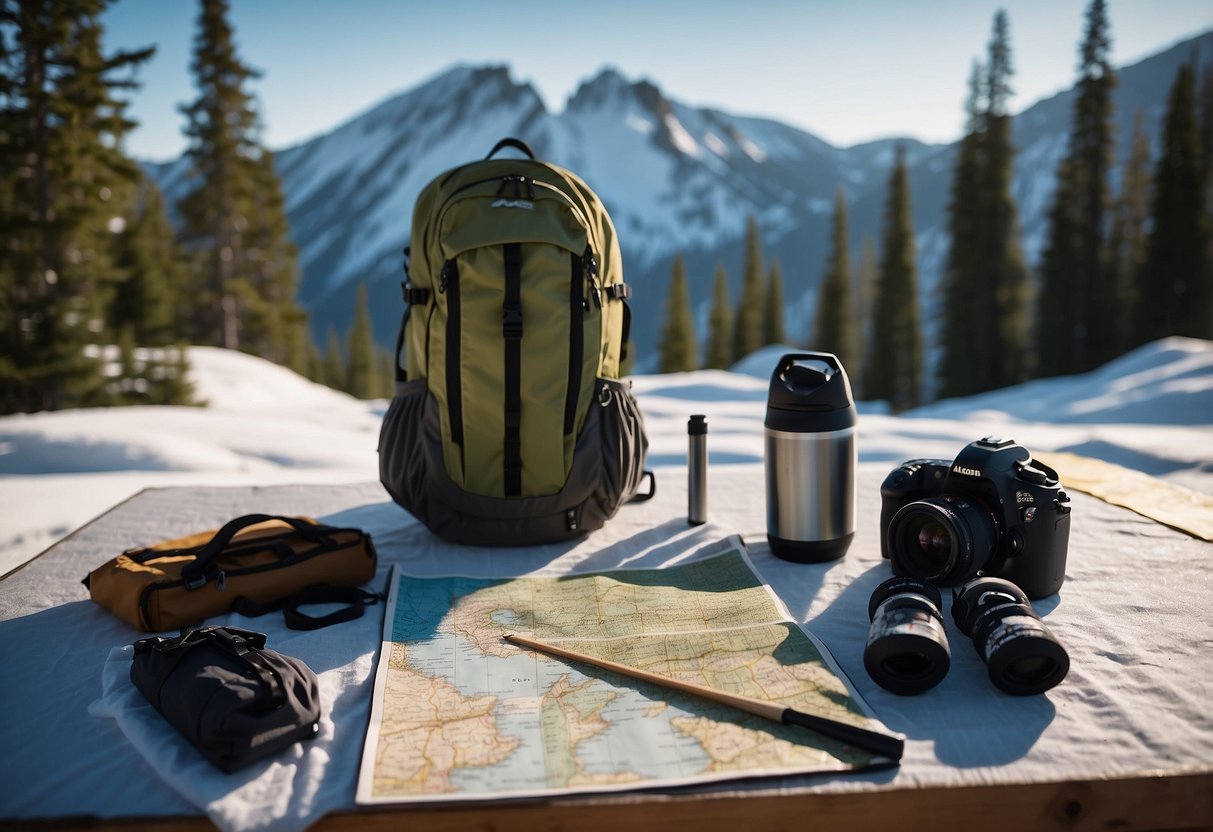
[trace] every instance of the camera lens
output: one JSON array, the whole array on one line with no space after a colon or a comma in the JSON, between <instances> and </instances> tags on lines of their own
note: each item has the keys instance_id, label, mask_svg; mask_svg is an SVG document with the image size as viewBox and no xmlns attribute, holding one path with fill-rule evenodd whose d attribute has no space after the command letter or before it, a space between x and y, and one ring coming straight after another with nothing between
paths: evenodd
<instances>
[{"instance_id":1,"label":"camera lens","mask_svg":"<svg viewBox=\"0 0 1213 832\"><path fill-rule=\"evenodd\" d=\"M964 498L946 495L912 502L899 509L888 525L887 549L898 572L920 578L936 585L953 585L974 577L986 564L994 550L996 535L993 519L984 509Z\"/></svg>"},{"instance_id":2,"label":"camera lens","mask_svg":"<svg viewBox=\"0 0 1213 832\"><path fill-rule=\"evenodd\" d=\"M1055 686L1066 676L1069 668L1068 654L1044 624L1021 589L1011 582L996 578L981 578L954 589L952 615L961 631L970 636L978 653L987 665L991 680L1003 691L1016 695L1031 695L1041 693Z\"/></svg>"},{"instance_id":3,"label":"camera lens","mask_svg":"<svg viewBox=\"0 0 1213 832\"><path fill-rule=\"evenodd\" d=\"M938 684L947 673L950 665L950 652L940 611L941 599L938 590L920 579L909 577L894 577L879 585L871 597L868 610L871 623L864 655L865 668L874 681L889 691L901 695L919 694Z\"/></svg>"},{"instance_id":4,"label":"camera lens","mask_svg":"<svg viewBox=\"0 0 1213 832\"><path fill-rule=\"evenodd\" d=\"M952 536L946 527L938 521L929 517L921 515L912 518L907 533L907 538L917 540L917 547L911 549L911 556L916 564L922 564L933 571L941 571L946 567L948 558L954 545Z\"/></svg>"}]
</instances>

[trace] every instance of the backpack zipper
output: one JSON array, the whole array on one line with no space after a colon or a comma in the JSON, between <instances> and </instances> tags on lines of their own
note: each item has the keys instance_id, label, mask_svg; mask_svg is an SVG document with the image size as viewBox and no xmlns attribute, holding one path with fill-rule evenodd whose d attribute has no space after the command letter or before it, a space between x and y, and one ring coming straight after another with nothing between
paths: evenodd
<instances>
[{"instance_id":1,"label":"backpack zipper","mask_svg":"<svg viewBox=\"0 0 1213 832\"><path fill-rule=\"evenodd\" d=\"M596 307L602 309L601 289L597 277L599 270L598 262L592 248L588 244L583 256L585 263L586 282Z\"/></svg>"},{"instance_id":2,"label":"backpack zipper","mask_svg":"<svg viewBox=\"0 0 1213 832\"><path fill-rule=\"evenodd\" d=\"M438 292L447 296L446 342L445 347L445 372L448 418L451 441L462 446L464 440L463 433L460 366L461 352L461 306L458 265L452 258L444 263L440 276Z\"/></svg>"},{"instance_id":3,"label":"backpack zipper","mask_svg":"<svg viewBox=\"0 0 1213 832\"><path fill-rule=\"evenodd\" d=\"M499 192L508 184L512 185L516 194L520 186L525 185L529 198L534 199L535 188L541 188L550 191L565 202L585 229L588 243L593 246L593 230L584 211L571 196L556 186L524 175L512 174L504 174L477 180L463 185L451 192L443 201L437 212L436 221L426 227L423 251L428 265L430 229L440 229L446 212L459 195L472 188L495 182L499 183Z\"/></svg>"},{"instance_id":4,"label":"backpack zipper","mask_svg":"<svg viewBox=\"0 0 1213 832\"><path fill-rule=\"evenodd\" d=\"M577 404L579 399L584 355L584 316L587 309L583 291L584 285L588 278L587 264L592 260L592 250L588 246L581 256L574 253L570 255L571 265L570 294L570 335L568 379L564 417L564 435L570 435L574 432Z\"/></svg>"}]
</instances>

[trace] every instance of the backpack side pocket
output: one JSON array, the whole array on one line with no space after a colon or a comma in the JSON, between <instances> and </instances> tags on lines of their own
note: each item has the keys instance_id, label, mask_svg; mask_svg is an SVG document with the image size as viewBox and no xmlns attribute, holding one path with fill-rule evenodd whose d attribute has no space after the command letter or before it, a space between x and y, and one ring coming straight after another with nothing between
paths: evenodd
<instances>
[{"instance_id":1,"label":"backpack side pocket","mask_svg":"<svg viewBox=\"0 0 1213 832\"><path fill-rule=\"evenodd\" d=\"M424 522L429 514L429 504L427 490L427 462L423 442L428 390L427 381L423 378L397 384L395 394L383 419L379 442L379 463L381 483L396 502ZM437 413L431 407L428 413Z\"/></svg>"},{"instance_id":2,"label":"backpack side pocket","mask_svg":"<svg viewBox=\"0 0 1213 832\"><path fill-rule=\"evenodd\" d=\"M596 404L599 409L599 424L602 456L600 497L605 518L613 516L621 505L636 494L642 482L648 445L642 414L630 388L630 383L612 379L599 378Z\"/></svg>"}]
</instances>

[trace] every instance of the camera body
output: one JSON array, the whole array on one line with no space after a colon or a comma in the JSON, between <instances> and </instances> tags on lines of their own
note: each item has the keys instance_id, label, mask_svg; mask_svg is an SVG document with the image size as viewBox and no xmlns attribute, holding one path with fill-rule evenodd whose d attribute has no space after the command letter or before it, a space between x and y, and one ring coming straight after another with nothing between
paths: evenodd
<instances>
[{"instance_id":1,"label":"camera body","mask_svg":"<svg viewBox=\"0 0 1213 832\"><path fill-rule=\"evenodd\" d=\"M955 586L979 576L1003 577L1019 586L1030 599L1040 598L1058 592L1064 579L1071 508L1054 469L1032 459L1027 449L1008 439L988 436L964 447L953 462L935 459L910 460L892 471L881 486L881 556L890 559L894 574L917 577L939 586Z\"/></svg>"}]
</instances>

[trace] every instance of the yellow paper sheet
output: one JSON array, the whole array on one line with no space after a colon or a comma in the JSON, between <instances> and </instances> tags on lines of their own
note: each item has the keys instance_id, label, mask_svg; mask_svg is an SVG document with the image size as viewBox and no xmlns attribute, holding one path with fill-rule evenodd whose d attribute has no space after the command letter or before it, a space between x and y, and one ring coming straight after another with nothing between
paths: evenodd
<instances>
[{"instance_id":1,"label":"yellow paper sheet","mask_svg":"<svg viewBox=\"0 0 1213 832\"><path fill-rule=\"evenodd\" d=\"M1155 478L1144 473L1100 460L1065 452L1034 453L1037 459L1057 470L1064 488L1086 493L1207 541L1213 542L1213 497Z\"/></svg>"}]
</instances>

